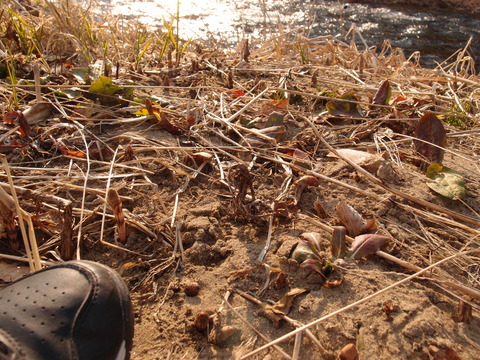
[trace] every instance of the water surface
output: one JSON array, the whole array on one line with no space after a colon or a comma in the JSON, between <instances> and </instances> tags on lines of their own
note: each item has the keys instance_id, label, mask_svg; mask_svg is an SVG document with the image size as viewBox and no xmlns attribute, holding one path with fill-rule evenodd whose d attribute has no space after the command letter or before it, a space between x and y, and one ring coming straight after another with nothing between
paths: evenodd
<instances>
[{"instance_id":1,"label":"water surface","mask_svg":"<svg viewBox=\"0 0 480 360\"><path fill-rule=\"evenodd\" d=\"M228 0L180 0L180 23L179 28L181 36L188 38L196 38L211 39L225 46L234 46L242 37L261 38L278 31L280 26L284 31L303 29L308 29L311 37L319 35L333 35L341 38L352 25L362 34L369 46L381 46L384 40L389 40L393 46L403 48L407 56L417 51L421 51L421 61L424 66L433 67L467 44L471 36L470 55L480 63L480 23L479 18L462 14L435 10L419 10L415 8L378 6L334 1L309 1L291 0L283 1L249 0L238 1ZM163 19L170 21L177 12L177 0L134 1L130 0L105 0L109 9L119 16L126 18L135 18L153 27L163 25Z\"/></svg>"}]
</instances>

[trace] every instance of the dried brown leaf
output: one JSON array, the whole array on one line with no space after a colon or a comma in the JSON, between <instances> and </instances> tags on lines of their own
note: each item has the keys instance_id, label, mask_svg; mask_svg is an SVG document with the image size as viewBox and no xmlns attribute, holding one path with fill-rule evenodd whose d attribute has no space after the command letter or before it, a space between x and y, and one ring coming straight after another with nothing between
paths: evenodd
<instances>
[{"instance_id":1,"label":"dried brown leaf","mask_svg":"<svg viewBox=\"0 0 480 360\"><path fill-rule=\"evenodd\" d=\"M294 188L295 188L294 192L295 204L297 204L300 200L301 196L306 188L309 186L318 186L318 180L316 177L309 175L305 175L298 180L294 182Z\"/></svg>"},{"instance_id":2,"label":"dried brown leaf","mask_svg":"<svg viewBox=\"0 0 480 360\"><path fill-rule=\"evenodd\" d=\"M19 123L21 136L24 138L28 138L29 136L29 126L28 122L22 112L19 112L18 121Z\"/></svg>"},{"instance_id":3,"label":"dried brown leaf","mask_svg":"<svg viewBox=\"0 0 480 360\"><path fill-rule=\"evenodd\" d=\"M287 281L287 277L286 274L282 271L281 271L277 274L274 285L275 289L280 290L284 288L288 285Z\"/></svg>"},{"instance_id":4,"label":"dried brown leaf","mask_svg":"<svg viewBox=\"0 0 480 360\"><path fill-rule=\"evenodd\" d=\"M272 205L272 208L276 215L284 217L288 219L292 219L295 213L299 211L294 201L292 200L286 200L282 201L282 200L279 201L275 200Z\"/></svg>"},{"instance_id":5,"label":"dried brown leaf","mask_svg":"<svg viewBox=\"0 0 480 360\"><path fill-rule=\"evenodd\" d=\"M4 226L0 226L0 237L4 231L9 239L10 245L13 249L19 249L19 244L17 236L17 228L15 220L15 213L7 205L0 201L0 224Z\"/></svg>"},{"instance_id":6,"label":"dried brown leaf","mask_svg":"<svg viewBox=\"0 0 480 360\"><path fill-rule=\"evenodd\" d=\"M33 125L37 123L41 122L45 120L49 117L52 112L53 108L52 104L48 102L37 102L31 106L23 111L23 115L30 125Z\"/></svg>"},{"instance_id":7,"label":"dried brown leaf","mask_svg":"<svg viewBox=\"0 0 480 360\"><path fill-rule=\"evenodd\" d=\"M388 80L384 80L380 86L373 99L373 104L380 105L388 105L390 99L392 94L391 88L390 84Z\"/></svg>"},{"instance_id":8,"label":"dried brown leaf","mask_svg":"<svg viewBox=\"0 0 480 360\"><path fill-rule=\"evenodd\" d=\"M282 319L282 315L287 315L292 305L295 298L300 295L307 291L304 289L295 288L291 290L278 301L274 305L270 305L262 302L263 312L265 316L271 320L278 326L281 319Z\"/></svg>"},{"instance_id":9,"label":"dried brown leaf","mask_svg":"<svg viewBox=\"0 0 480 360\"><path fill-rule=\"evenodd\" d=\"M293 158L292 163L293 165L300 166L307 169L311 169L312 167L312 161L309 155L305 152L298 149L295 149L292 155Z\"/></svg>"},{"instance_id":10,"label":"dried brown leaf","mask_svg":"<svg viewBox=\"0 0 480 360\"><path fill-rule=\"evenodd\" d=\"M414 144L417 152L424 157L431 163L442 163L444 154L444 150L438 147L444 148L446 145L446 132L442 123L434 114L429 112L420 118L415 129L415 137L419 139L414 141Z\"/></svg>"},{"instance_id":11,"label":"dried brown leaf","mask_svg":"<svg viewBox=\"0 0 480 360\"><path fill-rule=\"evenodd\" d=\"M275 111L279 111L284 110L286 109L289 103L290 98L286 98L282 100L273 100L265 104L262 108L260 112L260 113L265 115L269 115Z\"/></svg>"},{"instance_id":12,"label":"dried brown leaf","mask_svg":"<svg viewBox=\"0 0 480 360\"><path fill-rule=\"evenodd\" d=\"M2 118L3 122L6 124L12 125L18 117L20 112L18 111L10 111L6 113L5 113Z\"/></svg>"},{"instance_id":13,"label":"dried brown leaf","mask_svg":"<svg viewBox=\"0 0 480 360\"><path fill-rule=\"evenodd\" d=\"M198 166L202 165L204 163L211 163L212 159L213 159L213 155L207 152L199 152L191 154L187 154L184 159L184 163L188 165L196 164Z\"/></svg>"},{"instance_id":14,"label":"dried brown leaf","mask_svg":"<svg viewBox=\"0 0 480 360\"><path fill-rule=\"evenodd\" d=\"M108 204L112 209L116 220L119 240L123 244L125 244L127 239L126 228L126 224L123 211L121 198L116 190L111 187L107 192L106 200Z\"/></svg>"},{"instance_id":15,"label":"dried brown leaf","mask_svg":"<svg viewBox=\"0 0 480 360\"><path fill-rule=\"evenodd\" d=\"M360 234L364 233L368 230L374 228L376 225L376 221L373 219L369 221L364 220L362 216L352 207L346 203L342 201L340 201L335 208L335 214L339 217L342 224L346 227L347 231L350 236L356 236Z\"/></svg>"},{"instance_id":16,"label":"dried brown leaf","mask_svg":"<svg viewBox=\"0 0 480 360\"><path fill-rule=\"evenodd\" d=\"M460 299L457 311L457 315L458 319L459 322L463 322L467 324L469 324L472 319L472 306L466 302Z\"/></svg>"}]
</instances>

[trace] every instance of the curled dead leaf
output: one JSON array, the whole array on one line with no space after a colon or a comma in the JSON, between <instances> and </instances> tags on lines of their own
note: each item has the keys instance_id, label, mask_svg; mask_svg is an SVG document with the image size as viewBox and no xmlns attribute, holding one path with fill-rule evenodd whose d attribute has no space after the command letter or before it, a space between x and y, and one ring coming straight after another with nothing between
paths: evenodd
<instances>
[{"instance_id":1,"label":"curled dead leaf","mask_svg":"<svg viewBox=\"0 0 480 360\"><path fill-rule=\"evenodd\" d=\"M175 135L181 134L182 129L162 111L161 107L153 106L152 102L147 98L144 101L145 107L144 111L137 112L136 114L141 115L145 115L145 112L150 115L154 115L157 120L160 127Z\"/></svg>"},{"instance_id":2,"label":"curled dead leaf","mask_svg":"<svg viewBox=\"0 0 480 360\"><path fill-rule=\"evenodd\" d=\"M290 309L293 304L294 299L298 296L306 292L308 290L298 288L294 288L286 294L278 301L273 305L268 304L262 302L262 311L265 316L274 322L277 327L282 319L282 315L287 315Z\"/></svg>"},{"instance_id":3,"label":"curled dead leaf","mask_svg":"<svg viewBox=\"0 0 480 360\"><path fill-rule=\"evenodd\" d=\"M365 221L361 215L352 207L346 203L342 201L340 201L335 208L335 214L339 217L342 224L346 227L347 231L350 236L356 236L376 227L376 222L374 218L369 221Z\"/></svg>"},{"instance_id":4,"label":"curled dead leaf","mask_svg":"<svg viewBox=\"0 0 480 360\"><path fill-rule=\"evenodd\" d=\"M213 159L213 155L207 152L198 152L191 154L187 154L184 159L184 163L188 165L190 165L194 164L198 166L202 165L204 163L211 163L212 159Z\"/></svg>"},{"instance_id":5,"label":"curled dead leaf","mask_svg":"<svg viewBox=\"0 0 480 360\"><path fill-rule=\"evenodd\" d=\"M315 177L310 175L306 175L304 176L303 176L298 180L294 182L294 188L295 188L294 192L295 204L297 204L300 200L301 196L306 188L309 186L318 186L318 179Z\"/></svg>"},{"instance_id":6,"label":"curled dead leaf","mask_svg":"<svg viewBox=\"0 0 480 360\"><path fill-rule=\"evenodd\" d=\"M123 244L125 244L127 240L126 225L125 219L122 206L122 201L116 190L111 187L107 192L106 201L113 211L116 220L119 240Z\"/></svg>"},{"instance_id":7,"label":"curled dead leaf","mask_svg":"<svg viewBox=\"0 0 480 360\"><path fill-rule=\"evenodd\" d=\"M446 132L442 123L435 114L429 112L420 118L415 129L415 136L418 140L414 141L415 148L418 153L427 159L429 163L442 163L444 152L444 148L446 145Z\"/></svg>"},{"instance_id":8,"label":"curled dead leaf","mask_svg":"<svg viewBox=\"0 0 480 360\"><path fill-rule=\"evenodd\" d=\"M254 176L251 174L246 165L240 163L232 166L229 170L227 178L229 182L234 188L238 190L234 198L234 205L238 212L243 208L242 205L244 201L248 191L250 189L252 199L252 202L255 201L255 195L253 185Z\"/></svg>"},{"instance_id":9,"label":"curled dead leaf","mask_svg":"<svg viewBox=\"0 0 480 360\"><path fill-rule=\"evenodd\" d=\"M4 114L3 113L2 121L6 124L10 124L10 125L14 124L15 120L17 120L20 112L18 111L10 111Z\"/></svg>"},{"instance_id":10,"label":"curled dead leaf","mask_svg":"<svg viewBox=\"0 0 480 360\"><path fill-rule=\"evenodd\" d=\"M272 204L272 208L276 215L284 217L288 219L292 219L295 213L299 211L295 203L295 201L286 199L288 200L275 200Z\"/></svg>"},{"instance_id":11,"label":"curled dead leaf","mask_svg":"<svg viewBox=\"0 0 480 360\"><path fill-rule=\"evenodd\" d=\"M293 159L292 161L292 165L299 166L307 169L311 169L312 167L312 161L309 155L305 152L301 150L297 149L295 149L292 154Z\"/></svg>"},{"instance_id":12,"label":"curled dead leaf","mask_svg":"<svg viewBox=\"0 0 480 360\"><path fill-rule=\"evenodd\" d=\"M373 154L368 152L352 149L337 149L336 151L338 155L362 167L368 171L374 174L378 171L379 167L386 162L382 157L377 154ZM337 157L337 155L333 153L330 153L326 156L331 157Z\"/></svg>"},{"instance_id":13,"label":"curled dead leaf","mask_svg":"<svg viewBox=\"0 0 480 360\"><path fill-rule=\"evenodd\" d=\"M282 100L273 100L269 102L264 105L263 106L260 112L261 114L268 115L275 111L281 111L286 109L289 103L290 99L291 98L286 98Z\"/></svg>"},{"instance_id":14,"label":"curled dead leaf","mask_svg":"<svg viewBox=\"0 0 480 360\"><path fill-rule=\"evenodd\" d=\"M37 102L23 111L23 114L28 123L31 125L44 121L49 117L52 112L53 108L52 104L48 102L42 102Z\"/></svg>"}]
</instances>

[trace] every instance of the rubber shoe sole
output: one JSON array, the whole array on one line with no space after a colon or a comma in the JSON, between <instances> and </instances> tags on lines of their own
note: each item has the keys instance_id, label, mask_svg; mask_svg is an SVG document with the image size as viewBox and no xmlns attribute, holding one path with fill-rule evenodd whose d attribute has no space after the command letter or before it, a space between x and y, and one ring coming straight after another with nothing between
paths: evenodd
<instances>
[{"instance_id":1,"label":"rubber shoe sole","mask_svg":"<svg viewBox=\"0 0 480 360\"><path fill-rule=\"evenodd\" d=\"M128 289L121 276L112 269L100 264L88 261L72 261L50 267L29 275L11 284L0 290L0 359L57 360L128 360L132 347L134 326L132 307Z\"/></svg>"}]
</instances>

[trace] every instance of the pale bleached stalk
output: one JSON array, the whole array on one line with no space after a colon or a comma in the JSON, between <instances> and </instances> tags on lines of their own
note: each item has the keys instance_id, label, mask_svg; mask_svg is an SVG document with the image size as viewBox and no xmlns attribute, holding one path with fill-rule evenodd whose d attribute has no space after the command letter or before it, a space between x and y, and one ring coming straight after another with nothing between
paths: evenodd
<instances>
[{"instance_id":1,"label":"pale bleached stalk","mask_svg":"<svg viewBox=\"0 0 480 360\"><path fill-rule=\"evenodd\" d=\"M1 258L14 261L25 262L29 262L29 259L19 256L12 255L6 254L1 254L0 252L0 258ZM52 265L55 263L51 261L40 260L40 263L43 265Z\"/></svg>"},{"instance_id":2,"label":"pale bleached stalk","mask_svg":"<svg viewBox=\"0 0 480 360\"><path fill-rule=\"evenodd\" d=\"M298 360L300 355L301 348L302 342L302 332L299 332L295 334L295 340L292 358L294 360Z\"/></svg>"},{"instance_id":3,"label":"pale bleached stalk","mask_svg":"<svg viewBox=\"0 0 480 360\"><path fill-rule=\"evenodd\" d=\"M36 240L35 234L33 228L33 224L30 216L28 213L24 212L19 203L12 177L9 167L9 165L4 154L0 154L0 158L3 164L4 170L5 170L10 187L11 196L14 202L18 220L19 225L24 243L31 271L37 271L41 269L40 254L39 256ZM30 228L28 234L25 227L24 218L25 216ZM0 191L5 192L2 187Z\"/></svg>"},{"instance_id":4,"label":"pale bleached stalk","mask_svg":"<svg viewBox=\"0 0 480 360\"><path fill-rule=\"evenodd\" d=\"M273 228L273 216L270 216L269 219L269 223L268 232L267 236L266 243L263 249L259 255L257 259L260 263L263 263L265 257L270 247L271 240L272 236Z\"/></svg>"},{"instance_id":5,"label":"pale bleached stalk","mask_svg":"<svg viewBox=\"0 0 480 360\"><path fill-rule=\"evenodd\" d=\"M118 147L117 147L113 155L110 168L109 171L105 192L107 194L110 187L111 179L113 174L113 170L116 157L118 151ZM103 208L103 213L101 225L100 236L100 242L104 244L112 245L112 244L103 240L103 236L104 232L105 222L107 203L108 202L104 201ZM77 248L78 260L80 257L79 249L79 245L78 243ZM80 224L78 225L81 225L81 221ZM83 210L83 205L82 208Z\"/></svg>"}]
</instances>

